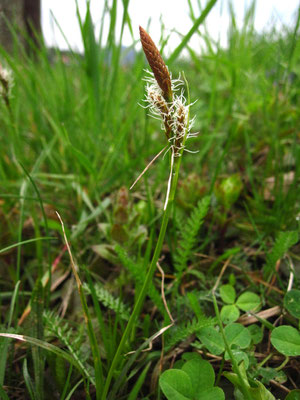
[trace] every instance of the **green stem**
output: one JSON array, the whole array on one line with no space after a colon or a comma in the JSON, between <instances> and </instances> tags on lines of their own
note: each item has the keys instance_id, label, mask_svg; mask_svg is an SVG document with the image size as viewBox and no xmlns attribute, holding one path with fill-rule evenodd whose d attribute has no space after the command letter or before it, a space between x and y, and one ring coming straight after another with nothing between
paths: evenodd
<instances>
[{"instance_id":1,"label":"green stem","mask_svg":"<svg viewBox=\"0 0 300 400\"><path fill-rule=\"evenodd\" d=\"M285 360L283 361L281 365L275 368L276 371L279 371L284 368L289 361L289 356L286 356Z\"/></svg>"},{"instance_id":2,"label":"green stem","mask_svg":"<svg viewBox=\"0 0 300 400\"><path fill-rule=\"evenodd\" d=\"M273 357L273 353L271 352L266 358L261 361L261 363L257 364L257 370L263 366L267 361Z\"/></svg>"},{"instance_id":3,"label":"green stem","mask_svg":"<svg viewBox=\"0 0 300 400\"><path fill-rule=\"evenodd\" d=\"M170 194L167 206L164 212L160 232L155 249L147 275L136 302L134 308L124 332L114 357L108 373L101 399L106 400L107 395L111 380L116 367L120 362L121 355L128 338L134 326L135 321L140 313L141 308L144 302L150 283L152 280L161 251L163 244L168 223L171 209L174 201L178 179L181 161L181 157L177 157L175 165L175 171L170 191Z\"/></svg>"},{"instance_id":4,"label":"green stem","mask_svg":"<svg viewBox=\"0 0 300 400\"><path fill-rule=\"evenodd\" d=\"M246 400L252 400L252 397L246 384L245 381L242 376L235 358L230 347L225 334L219 311L216 299L214 292L212 295L215 312L217 317L220 329L224 342L227 351L231 360L233 367L234 372L238 375L240 381L241 389Z\"/></svg>"}]
</instances>

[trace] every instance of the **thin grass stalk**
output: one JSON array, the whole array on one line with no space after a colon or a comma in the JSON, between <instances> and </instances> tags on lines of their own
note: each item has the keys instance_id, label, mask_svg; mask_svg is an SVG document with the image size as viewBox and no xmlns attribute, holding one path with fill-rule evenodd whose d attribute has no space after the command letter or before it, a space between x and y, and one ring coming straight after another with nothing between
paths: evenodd
<instances>
[{"instance_id":1,"label":"thin grass stalk","mask_svg":"<svg viewBox=\"0 0 300 400\"><path fill-rule=\"evenodd\" d=\"M30 181L36 193L40 206L45 226L45 232L47 237L50 237L49 233L48 222L46 215L42 198L35 182L29 173L21 162L19 160L19 163L23 170L26 175ZM45 289L46 289L46 293L44 293L44 295L45 303L48 304L50 299L50 291L52 274L51 269L51 249L50 244L47 240L46 244L48 260L48 271L49 277L48 282ZM42 265L40 265L38 269L38 277L41 281L42 280L43 272Z\"/></svg>"},{"instance_id":2,"label":"thin grass stalk","mask_svg":"<svg viewBox=\"0 0 300 400\"><path fill-rule=\"evenodd\" d=\"M58 212L56 212L61 224L65 241L70 258L72 270L76 281L77 287L79 294L83 312L85 321L86 324L92 352L95 372L96 399L99 400L100 398L101 392L103 385L104 377L103 379L102 361L100 355L99 347L97 341L91 318L86 299L83 288L82 283L77 272L77 270L71 251L66 235L63 222Z\"/></svg>"},{"instance_id":3,"label":"thin grass stalk","mask_svg":"<svg viewBox=\"0 0 300 400\"><path fill-rule=\"evenodd\" d=\"M178 46L171 55L168 60L168 64L170 64L174 62L178 57L183 49L186 47L188 42L192 36L198 29L201 24L209 13L215 4L216 4L217 0L210 0L206 7L203 11L200 16L195 22L193 26L190 30L183 38Z\"/></svg>"},{"instance_id":4,"label":"thin grass stalk","mask_svg":"<svg viewBox=\"0 0 300 400\"><path fill-rule=\"evenodd\" d=\"M87 268L85 268L88 284L90 289L95 311L95 313L97 317L99 327L103 341L104 346L107 356L108 359L110 359L110 354L109 337L103 318L101 309L99 305L99 301L98 301L93 283L89 272Z\"/></svg>"},{"instance_id":5,"label":"thin grass stalk","mask_svg":"<svg viewBox=\"0 0 300 400\"><path fill-rule=\"evenodd\" d=\"M300 4L297 11L297 17L295 25L293 32L292 39L288 60L288 64L287 71L290 72L291 72L291 70L293 58L297 43L297 34L300 24Z\"/></svg>"}]
</instances>

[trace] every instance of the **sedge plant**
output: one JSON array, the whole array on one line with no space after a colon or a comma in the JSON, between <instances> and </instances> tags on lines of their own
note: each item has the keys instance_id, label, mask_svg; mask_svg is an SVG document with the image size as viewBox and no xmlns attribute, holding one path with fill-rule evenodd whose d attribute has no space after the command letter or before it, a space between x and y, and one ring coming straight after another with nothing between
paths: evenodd
<instances>
[{"instance_id":1,"label":"sedge plant","mask_svg":"<svg viewBox=\"0 0 300 400\"><path fill-rule=\"evenodd\" d=\"M138 317L156 268L164 240L171 210L174 204L175 197L181 162L187 139L195 135L190 132L193 122L190 118L189 92L186 79L184 78L187 88L188 100L185 99L182 91L178 94L179 86L183 84L182 79L172 79L171 75L159 51L148 33L140 26L140 38L143 50L150 66L152 72L147 71L148 75L146 79L147 84L146 89L146 99L151 115L161 119L165 135L168 142L167 146L159 153L159 155L165 150L170 152L170 172L161 226L153 256L147 274L131 315L113 359L107 377L102 395L102 400L106 399L112 378L117 366L119 365L125 346L134 326L135 322ZM140 178L147 168L146 168L138 179Z\"/></svg>"}]
</instances>

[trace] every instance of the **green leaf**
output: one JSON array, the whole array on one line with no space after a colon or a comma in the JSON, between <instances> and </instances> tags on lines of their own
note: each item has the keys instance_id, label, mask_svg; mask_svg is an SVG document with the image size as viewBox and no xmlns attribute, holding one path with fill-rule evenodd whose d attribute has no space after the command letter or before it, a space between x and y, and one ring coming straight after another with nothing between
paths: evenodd
<instances>
[{"instance_id":1,"label":"green leaf","mask_svg":"<svg viewBox=\"0 0 300 400\"><path fill-rule=\"evenodd\" d=\"M294 390L293 390L286 396L285 400L300 400L300 390L298 389Z\"/></svg>"},{"instance_id":2,"label":"green leaf","mask_svg":"<svg viewBox=\"0 0 300 400\"><path fill-rule=\"evenodd\" d=\"M300 335L299 331L295 328L290 326L281 326L274 329L271 334L271 341L272 345L276 348L276 350L283 354L287 356L300 356Z\"/></svg>"},{"instance_id":3,"label":"green leaf","mask_svg":"<svg viewBox=\"0 0 300 400\"><path fill-rule=\"evenodd\" d=\"M244 351L238 350L232 350L232 352L237 363L240 364L242 360L243 362L244 360L244 365L246 370L248 369L249 365L249 359L247 355ZM226 351L225 356L225 360L229 360L230 358L229 354Z\"/></svg>"},{"instance_id":4,"label":"green leaf","mask_svg":"<svg viewBox=\"0 0 300 400\"><path fill-rule=\"evenodd\" d=\"M161 376L159 382L164 395L170 400L183 400L187 399L194 400L203 400L207 399L220 400L224 400L224 394L222 389L214 387L215 376L214 369L208 361L204 360L198 355L194 353L186 353L182 358L186 355L189 360L183 364L182 369L173 369L165 371Z\"/></svg>"},{"instance_id":5,"label":"green leaf","mask_svg":"<svg viewBox=\"0 0 300 400\"><path fill-rule=\"evenodd\" d=\"M211 387L213 387L215 379L215 375L214 370L210 363L208 361L201 359L198 357L186 362L182 368L182 371L186 372L190 378L192 384L193 390L195 394L199 393Z\"/></svg>"},{"instance_id":6,"label":"green leaf","mask_svg":"<svg viewBox=\"0 0 300 400\"><path fill-rule=\"evenodd\" d=\"M251 337L249 331L242 325L238 323L233 323L231 324L226 326L224 330L225 332L226 337L230 347L232 347L232 345L235 345L242 349L246 348L250 345L251 341Z\"/></svg>"},{"instance_id":7,"label":"green leaf","mask_svg":"<svg viewBox=\"0 0 300 400\"><path fill-rule=\"evenodd\" d=\"M148 363L139 376L135 384L128 397L128 400L136 400L139 392L143 384L146 377L146 375L150 366L151 366L151 363Z\"/></svg>"},{"instance_id":8,"label":"green leaf","mask_svg":"<svg viewBox=\"0 0 300 400\"><path fill-rule=\"evenodd\" d=\"M290 314L296 318L300 319L300 290L293 289L289 291L285 294L284 301L284 306Z\"/></svg>"},{"instance_id":9,"label":"green leaf","mask_svg":"<svg viewBox=\"0 0 300 400\"><path fill-rule=\"evenodd\" d=\"M96 171L89 159L82 151L76 148L72 145L71 144L70 148L73 154L74 154L78 161L88 174L95 176L96 175Z\"/></svg>"},{"instance_id":10,"label":"green leaf","mask_svg":"<svg viewBox=\"0 0 300 400\"><path fill-rule=\"evenodd\" d=\"M7 360L8 352L10 344L10 340L3 338L0 337L0 355L1 353L0 362L0 385L3 385L4 381L5 373L7 369ZM1 395L0 397L1 399Z\"/></svg>"},{"instance_id":11,"label":"green leaf","mask_svg":"<svg viewBox=\"0 0 300 400\"><path fill-rule=\"evenodd\" d=\"M227 305L223 306L220 313L221 319L224 324L228 324L236 321L239 317L240 316L240 312L238 308L234 305Z\"/></svg>"},{"instance_id":12,"label":"green leaf","mask_svg":"<svg viewBox=\"0 0 300 400\"><path fill-rule=\"evenodd\" d=\"M169 65L175 61L183 49L186 48L188 42L192 36L198 29L199 27L203 22L217 1L218 0L210 0L207 4L205 8L202 12L200 16L195 20L194 24L187 34L181 39L180 43L171 55L168 60Z\"/></svg>"},{"instance_id":13,"label":"green leaf","mask_svg":"<svg viewBox=\"0 0 300 400\"><path fill-rule=\"evenodd\" d=\"M1 384L0 385L0 398L3 400L10 400L8 396L3 388Z\"/></svg>"},{"instance_id":14,"label":"green leaf","mask_svg":"<svg viewBox=\"0 0 300 400\"><path fill-rule=\"evenodd\" d=\"M278 373L275 368L267 367L258 367L257 370L257 372L261 377L260 381L264 384L269 384L270 380L275 379Z\"/></svg>"},{"instance_id":15,"label":"green leaf","mask_svg":"<svg viewBox=\"0 0 300 400\"><path fill-rule=\"evenodd\" d=\"M5 337L25 342L32 345L39 346L39 347L52 352L58 356L63 358L78 369L82 374L84 376L86 376L84 372L73 357L70 354L56 346L53 345L47 342L34 338L23 335L14 334L8 333L0 333L0 337Z\"/></svg>"},{"instance_id":16,"label":"green leaf","mask_svg":"<svg viewBox=\"0 0 300 400\"><path fill-rule=\"evenodd\" d=\"M218 387L213 387L202 391L196 395L196 400L208 400L206 399L215 400L223 400L226 398L222 389Z\"/></svg>"},{"instance_id":17,"label":"green leaf","mask_svg":"<svg viewBox=\"0 0 300 400\"><path fill-rule=\"evenodd\" d=\"M254 400L275 400L275 398L265 387L261 382L252 380L250 381L251 385L251 387L247 381L245 381L245 383L248 388L249 393L251 394L251 398ZM235 398L240 399L244 399L245 397L239 392L243 389L241 389L241 384L238 376L234 373L225 371L223 374L235 387L237 391L237 394L235 391Z\"/></svg>"},{"instance_id":18,"label":"green leaf","mask_svg":"<svg viewBox=\"0 0 300 400\"><path fill-rule=\"evenodd\" d=\"M188 374L181 370L174 369L165 370L160 377L159 382L162 391L168 400L189 400L193 398L194 392L192 386L191 380Z\"/></svg>"},{"instance_id":19,"label":"green leaf","mask_svg":"<svg viewBox=\"0 0 300 400\"><path fill-rule=\"evenodd\" d=\"M275 400L275 398L271 393L270 391L266 389L266 388L261 382L257 381L256 382L252 384L256 386L257 387L252 387L250 388L250 392L252 396L253 400Z\"/></svg>"},{"instance_id":20,"label":"green leaf","mask_svg":"<svg viewBox=\"0 0 300 400\"><path fill-rule=\"evenodd\" d=\"M205 346L209 352L215 355L219 355L223 353L225 350L225 348L223 340L221 333L217 331L214 327L211 326L207 327L201 328L197 336Z\"/></svg>"},{"instance_id":21,"label":"green leaf","mask_svg":"<svg viewBox=\"0 0 300 400\"><path fill-rule=\"evenodd\" d=\"M236 202L240 195L243 185L241 177L237 174L224 178L219 184L215 185L214 192L218 201L225 209L225 210L229 210L234 203Z\"/></svg>"},{"instance_id":22,"label":"green leaf","mask_svg":"<svg viewBox=\"0 0 300 400\"><path fill-rule=\"evenodd\" d=\"M251 292L246 291L248 292L245 292L239 296L236 302L236 304L241 310L246 311L257 311L260 309L261 305L260 297L256 294Z\"/></svg>"},{"instance_id":23,"label":"green leaf","mask_svg":"<svg viewBox=\"0 0 300 400\"><path fill-rule=\"evenodd\" d=\"M247 329L250 333L253 344L257 344L261 342L263 338L263 333L262 328L255 324L253 324L248 327L247 328Z\"/></svg>"},{"instance_id":24,"label":"green leaf","mask_svg":"<svg viewBox=\"0 0 300 400\"><path fill-rule=\"evenodd\" d=\"M225 284L227 285L222 285L220 288L220 295L224 303L231 304L233 304L235 301L236 296L236 292L233 286L229 284Z\"/></svg>"}]
</instances>

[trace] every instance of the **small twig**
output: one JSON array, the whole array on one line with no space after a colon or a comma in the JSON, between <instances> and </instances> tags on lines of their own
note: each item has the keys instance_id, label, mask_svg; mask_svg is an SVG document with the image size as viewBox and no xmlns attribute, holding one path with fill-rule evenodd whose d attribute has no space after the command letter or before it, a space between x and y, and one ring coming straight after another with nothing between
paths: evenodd
<instances>
[{"instance_id":1,"label":"small twig","mask_svg":"<svg viewBox=\"0 0 300 400\"><path fill-rule=\"evenodd\" d=\"M245 314L238 319L238 322L244 325L249 325L257 322L260 318L267 319L275 315L279 315L281 313L281 309L280 306L275 306L273 307L262 311L258 313Z\"/></svg>"},{"instance_id":2,"label":"small twig","mask_svg":"<svg viewBox=\"0 0 300 400\"><path fill-rule=\"evenodd\" d=\"M292 391L281 384L277 382L276 381L271 379L270 382L270 383L286 392L286 393L290 393Z\"/></svg>"},{"instance_id":3,"label":"small twig","mask_svg":"<svg viewBox=\"0 0 300 400\"><path fill-rule=\"evenodd\" d=\"M82 283L77 272L77 267L74 261L69 244L67 238L64 227L64 224L60 215L56 210L56 213L58 217L61 224L64 238L66 244L70 259L71 263L72 270L75 277L79 293L80 293L80 289L82 285Z\"/></svg>"},{"instance_id":4,"label":"small twig","mask_svg":"<svg viewBox=\"0 0 300 400\"><path fill-rule=\"evenodd\" d=\"M160 266L158 261L157 264L156 264L160 272L162 277L161 284L161 294L163 302L164 305L170 319L173 325L174 325L175 322L171 314L167 305L166 299L165 298L164 289L164 285L165 275L163 270Z\"/></svg>"}]
</instances>

